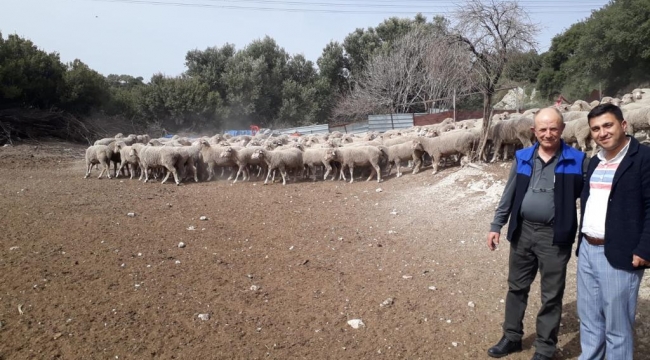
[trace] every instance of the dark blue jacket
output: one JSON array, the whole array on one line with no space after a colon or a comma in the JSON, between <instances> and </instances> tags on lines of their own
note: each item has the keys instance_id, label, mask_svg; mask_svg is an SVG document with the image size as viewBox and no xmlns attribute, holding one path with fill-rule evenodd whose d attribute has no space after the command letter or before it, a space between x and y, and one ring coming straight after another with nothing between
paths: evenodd
<instances>
[{"instance_id":1,"label":"dark blue jacket","mask_svg":"<svg viewBox=\"0 0 650 360\"><path fill-rule=\"evenodd\" d=\"M630 137L630 142L628 151L616 170L612 185L607 208L605 227L605 255L611 265L616 268L626 270L634 270L632 263L633 253L645 260L650 260L650 147L642 146L634 137ZM600 161L596 156L590 161L583 191L581 197L581 210L585 208L590 193L589 180ZM582 239L582 232L579 237L578 250ZM581 215L581 224L584 219Z\"/></svg>"},{"instance_id":2,"label":"dark blue jacket","mask_svg":"<svg viewBox=\"0 0 650 360\"><path fill-rule=\"evenodd\" d=\"M569 245L573 244L578 227L576 201L580 196L584 182L583 173L583 164L585 157L584 153L567 145L562 140L561 144L562 150L555 169L554 202L555 211L553 227L554 232L553 245ZM538 143L530 147L519 150L515 155L517 164L516 185L514 198L509 223L507 239L513 241L514 235L522 222L520 211L521 204L528 189L534 162L534 156Z\"/></svg>"}]
</instances>

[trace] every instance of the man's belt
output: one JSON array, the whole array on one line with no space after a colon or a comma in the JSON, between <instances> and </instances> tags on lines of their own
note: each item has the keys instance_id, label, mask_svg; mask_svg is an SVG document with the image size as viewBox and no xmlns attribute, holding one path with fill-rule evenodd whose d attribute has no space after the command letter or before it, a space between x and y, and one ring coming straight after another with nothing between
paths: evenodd
<instances>
[{"instance_id":1,"label":"man's belt","mask_svg":"<svg viewBox=\"0 0 650 360\"><path fill-rule=\"evenodd\" d=\"M583 234L584 238L589 244L598 246L605 245L605 240L603 239L596 238L586 235Z\"/></svg>"}]
</instances>

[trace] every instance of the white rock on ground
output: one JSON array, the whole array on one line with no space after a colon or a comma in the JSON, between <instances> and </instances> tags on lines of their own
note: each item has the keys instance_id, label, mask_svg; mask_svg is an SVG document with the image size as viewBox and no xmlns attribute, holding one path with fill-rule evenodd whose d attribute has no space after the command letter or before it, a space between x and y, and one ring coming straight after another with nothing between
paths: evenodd
<instances>
[{"instance_id":1,"label":"white rock on ground","mask_svg":"<svg viewBox=\"0 0 650 360\"><path fill-rule=\"evenodd\" d=\"M361 319L352 319L347 321L348 325L349 325L354 329L358 329L361 327L365 327L365 325Z\"/></svg>"},{"instance_id":2,"label":"white rock on ground","mask_svg":"<svg viewBox=\"0 0 650 360\"><path fill-rule=\"evenodd\" d=\"M183 242L179 242L178 244L178 248L183 248L187 245Z\"/></svg>"},{"instance_id":3,"label":"white rock on ground","mask_svg":"<svg viewBox=\"0 0 650 360\"><path fill-rule=\"evenodd\" d=\"M210 315L206 313L207 314L199 314L198 317L200 320L206 321L210 319Z\"/></svg>"}]
</instances>

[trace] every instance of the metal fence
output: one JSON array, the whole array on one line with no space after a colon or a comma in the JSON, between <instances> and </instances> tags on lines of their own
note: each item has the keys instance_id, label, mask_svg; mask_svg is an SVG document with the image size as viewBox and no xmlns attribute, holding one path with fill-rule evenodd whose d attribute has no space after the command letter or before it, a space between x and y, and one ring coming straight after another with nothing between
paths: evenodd
<instances>
[{"instance_id":1,"label":"metal fence","mask_svg":"<svg viewBox=\"0 0 650 360\"><path fill-rule=\"evenodd\" d=\"M383 132L394 129L399 129L408 128L413 126L413 114L409 113L405 114L395 114L373 115L369 115L368 118L369 131Z\"/></svg>"},{"instance_id":2,"label":"metal fence","mask_svg":"<svg viewBox=\"0 0 650 360\"><path fill-rule=\"evenodd\" d=\"M360 122L341 125L333 126L329 127L330 132L338 131L342 133L353 134L363 133L368 132L369 126L368 122L366 121L364 122Z\"/></svg>"},{"instance_id":3,"label":"metal fence","mask_svg":"<svg viewBox=\"0 0 650 360\"><path fill-rule=\"evenodd\" d=\"M295 133L304 134L320 134L329 132L329 124L317 124L319 125L314 125L298 127L272 130L274 132L278 132L282 134L291 134Z\"/></svg>"}]
</instances>

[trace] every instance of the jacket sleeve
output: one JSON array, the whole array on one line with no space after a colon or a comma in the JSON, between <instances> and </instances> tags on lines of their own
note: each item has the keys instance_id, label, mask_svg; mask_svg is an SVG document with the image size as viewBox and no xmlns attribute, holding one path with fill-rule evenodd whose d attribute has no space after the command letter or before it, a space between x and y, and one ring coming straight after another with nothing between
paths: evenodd
<instances>
[{"instance_id":1,"label":"jacket sleeve","mask_svg":"<svg viewBox=\"0 0 650 360\"><path fill-rule=\"evenodd\" d=\"M645 152L641 166L641 172L642 176L641 181L641 186L643 205L645 217L643 221L643 227L639 243L632 253L647 261L650 261L650 152Z\"/></svg>"},{"instance_id":2,"label":"jacket sleeve","mask_svg":"<svg viewBox=\"0 0 650 360\"><path fill-rule=\"evenodd\" d=\"M513 162L510 173L501 198L495 213L495 215L490 227L490 232L500 232L503 226L506 224L511 211L515 193L516 173L517 164L516 159Z\"/></svg>"}]
</instances>

